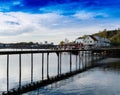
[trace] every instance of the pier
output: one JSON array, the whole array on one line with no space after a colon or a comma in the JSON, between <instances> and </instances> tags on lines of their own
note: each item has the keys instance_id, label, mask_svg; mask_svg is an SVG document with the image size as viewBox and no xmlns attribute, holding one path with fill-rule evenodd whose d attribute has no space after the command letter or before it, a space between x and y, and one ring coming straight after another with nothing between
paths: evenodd
<instances>
[{"instance_id":1,"label":"pier","mask_svg":"<svg viewBox=\"0 0 120 95\"><path fill-rule=\"evenodd\" d=\"M4 95L20 95L20 94L28 92L36 89L40 87L47 86L45 85L51 84L58 81L63 80L70 77L74 75L85 71L89 69L100 65L99 63L98 65L96 61L100 60L109 56L120 56L120 49L99 49L83 50L79 50L75 49L77 50L32 50L14 51L0 51L0 55L6 55L6 74L7 78L6 76L7 85L6 83L7 90L2 93ZM18 82L19 86L11 89L9 88L10 82L9 83L10 77L9 69L10 65L10 56L12 55L18 55L19 69L19 78ZM24 54L30 54L30 68L31 72L30 73L30 82L28 84L24 85L22 85L22 68L21 63L23 66L22 61L22 55ZM34 82L34 55L37 54L41 54L42 59L41 66L42 70L40 75L43 76L41 77L43 78L36 82L35 80ZM57 58L57 71L57 75L53 76L50 76L50 63L50 54L53 54L51 53L55 53ZM62 63L62 56L65 52L66 53L69 55L69 71L65 73L62 73L62 67L63 67L65 63ZM76 60L74 64L76 64L76 68L74 71L72 68L73 64L72 57L73 55L76 56ZM83 63L80 62L82 57L84 57L85 62ZM48 68L46 69L47 74L47 78L44 77L45 72L45 68ZM46 64L45 62L46 59Z\"/></svg>"}]
</instances>

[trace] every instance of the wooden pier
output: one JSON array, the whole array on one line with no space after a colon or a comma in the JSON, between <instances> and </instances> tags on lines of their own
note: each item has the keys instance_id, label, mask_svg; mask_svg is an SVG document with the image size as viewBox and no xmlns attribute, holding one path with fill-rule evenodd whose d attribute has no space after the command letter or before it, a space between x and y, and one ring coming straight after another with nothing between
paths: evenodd
<instances>
[{"instance_id":1,"label":"wooden pier","mask_svg":"<svg viewBox=\"0 0 120 95\"><path fill-rule=\"evenodd\" d=\"M102 59L109 55L109 56L113 56L115 55L120 56L120 49L95 49L93 50L35 50L13 51L0 51L0 55L6 55L7 59L7 68L6 66L7 74L7 80L6 78L7 84L6 83L7 89L7 91L5 91L1 94L6 95L20 95L20 94L28 92L36 89L40 87L45 86L52 83L65 79L79 73L94 67L100 65L94 62ZM10 55L19 55L19 87L15 88L9 89L9 64ZM21 58L22 54L31 54L31 67L30 65L31 72L31 82L26 85L20 85L22 84L22 80L21 75L22 77L21 69L22 71L21 62L22 64ZM33 59L34 54L42 54L42 71L41 76L42 74L42 80L40 80L36 82L34 82L33 77L34 71L33 73L33 68L34 64ZM57 59L57 75L55 76L50 76L49 73L49 54L51 53L56 53ZM62 72L62 63L63 65L62 61L61 56L62 58L62 53L63 53L65 52L69 53L69 72L63 73ZM73 71L72 68L72 55L75 54L76 54L76 70ZM87 59L91 58L91 61L88 65L87 61L86 63L80 63L81 57L81 56L85 56L86 59L84 60L89 60ZM44 61L47 60L47 79L44 78ZM47 59L45 59L44 55L47 54ZM80 67L82 64L82 68Z\"/></svg>"}]
</instances>

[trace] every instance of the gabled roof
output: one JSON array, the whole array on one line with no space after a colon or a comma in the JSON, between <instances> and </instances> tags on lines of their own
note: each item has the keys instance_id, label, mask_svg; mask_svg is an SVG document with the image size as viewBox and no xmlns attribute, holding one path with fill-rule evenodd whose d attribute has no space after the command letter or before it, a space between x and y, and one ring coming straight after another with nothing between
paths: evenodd
<instances>
[{"instance_id":1,"label":"gabled roof","mask_svg":"<svg viewBox=\"0 0 120 95\"><path fill-rule=\"evenodd\" d=\"M94 41L98 41L94 36L90 35L89 35Z\"/></svg>"},{"instance_id":2,"label":"gabled roof","mask_svg":"<svg viewBox=\"0 0 120 95\"><path fill-rule=\"evenodd\" d=\"M80 37L75 40L80 39L84 39L81 37Z\"/></svg>"}]
</instances>

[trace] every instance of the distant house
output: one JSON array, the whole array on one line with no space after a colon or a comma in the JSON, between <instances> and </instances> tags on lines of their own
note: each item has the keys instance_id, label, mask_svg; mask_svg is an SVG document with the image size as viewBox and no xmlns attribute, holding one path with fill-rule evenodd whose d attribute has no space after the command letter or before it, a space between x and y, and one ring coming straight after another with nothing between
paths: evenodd
<instances>
[{"instance_id":1,"label":"distant house","mask_svg":"<svg viewBox=\"0 0 120 95\"><path fill-rule=\"evenodd\" d=\"M109 47L110 45L110 40L109 39L97 36L95 36L87 35L83 41L83 44L85 49L90 48L96 48L105 47Z\"/></svg>"},{"instance_id":2,"label":"distant house","mask_svg":"<svg viewBox=\"0 0 120 95\"><path fill-rule=\"evenodd\" d=\"M83 48L83 38L78 38L75 40L76 48L81 49Z\"/></svg>"},{"instance_id":3,"label":"distant house","mask_svg":"<svg viewBox=\"0 0 120 95\"><path fill-rule=\"evenodd\" d=\"M77 44L83 43L83 38L77 38L75 41L75 43L79 43Z\"/></svg>"}]
</instances>

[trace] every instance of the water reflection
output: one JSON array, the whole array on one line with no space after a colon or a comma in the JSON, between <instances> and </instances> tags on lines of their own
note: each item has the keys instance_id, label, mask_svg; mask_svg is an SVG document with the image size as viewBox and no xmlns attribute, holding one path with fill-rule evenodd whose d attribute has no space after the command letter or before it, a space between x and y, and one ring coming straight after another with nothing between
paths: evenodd
<instances>
[{"instance_id":1,"label":"water reflection","mask_svg":"<svg viewBox=\"0 0 120 95\"><path fill-rule=\"evenodd\" d=\"M120 61L116 62L109 62L103 66L92 69L80 74L65 80L47 86L28 93L22 95L120 95Z\"/></svg>"},{"instance_id":2,"label":"water reflection","mask_svg":"<svg viewBox=\"0 0 120 95\"><path fill-rule=\"evenodd\" d=\"M100 67L104 72L107 72L118 73L119 75L120 71L120 58L108 58L104 60L99 62L100 63L102 63L105 64Z\"/></svg>"},{"instance_id":3,"label":"water reflection","mask_svg":"<svg viewBox=\"0 0 120 95\"><path fill-rule=\"evenodd\" d=\"M9 55L9 89L15 88L19 86L19 55L15 54L17 55ZM31 82L31 54L22 54L21 57L21 85L24 85ZM6 85L7 83L7 65L7 56L5 55L1 55L0 58L0 91L6 91L7 87ZM42 54L34 54L33 59L34 64L33 65L33 82L38 81L42 79ZM77 69L85 67L85 62L88 66L90 62L92 57L91 56L89 57L86 55L81 56L75 55L72 54L72 58L71 64L72 62L71 70L74 71ZM57 68L58 66L57 62L58 60L56 53L50 53L49 56L49 76L56 76L58 72ZM62 66L61 71L62 73L66 73L70 71L70 54L66 53L64 54L62 54L62 63L61 61ZM44 79L48 78L47 77L47 60L44 60ZM47 53L45 53L44 56L45 59L47 59Z\"/></svg>"},{"instance_id":4,"label":"water reflection","mask_svg":"<svg viewBox=\"0 0 120 95\"><path fill-rule=\"evenodd\" d=\"M111 63L104 66L103 65L103 69L106 69L111 70L117 72L119 72L120 70L120 62L114 62L116 63Z\"/></svg>"}]
</instances>

